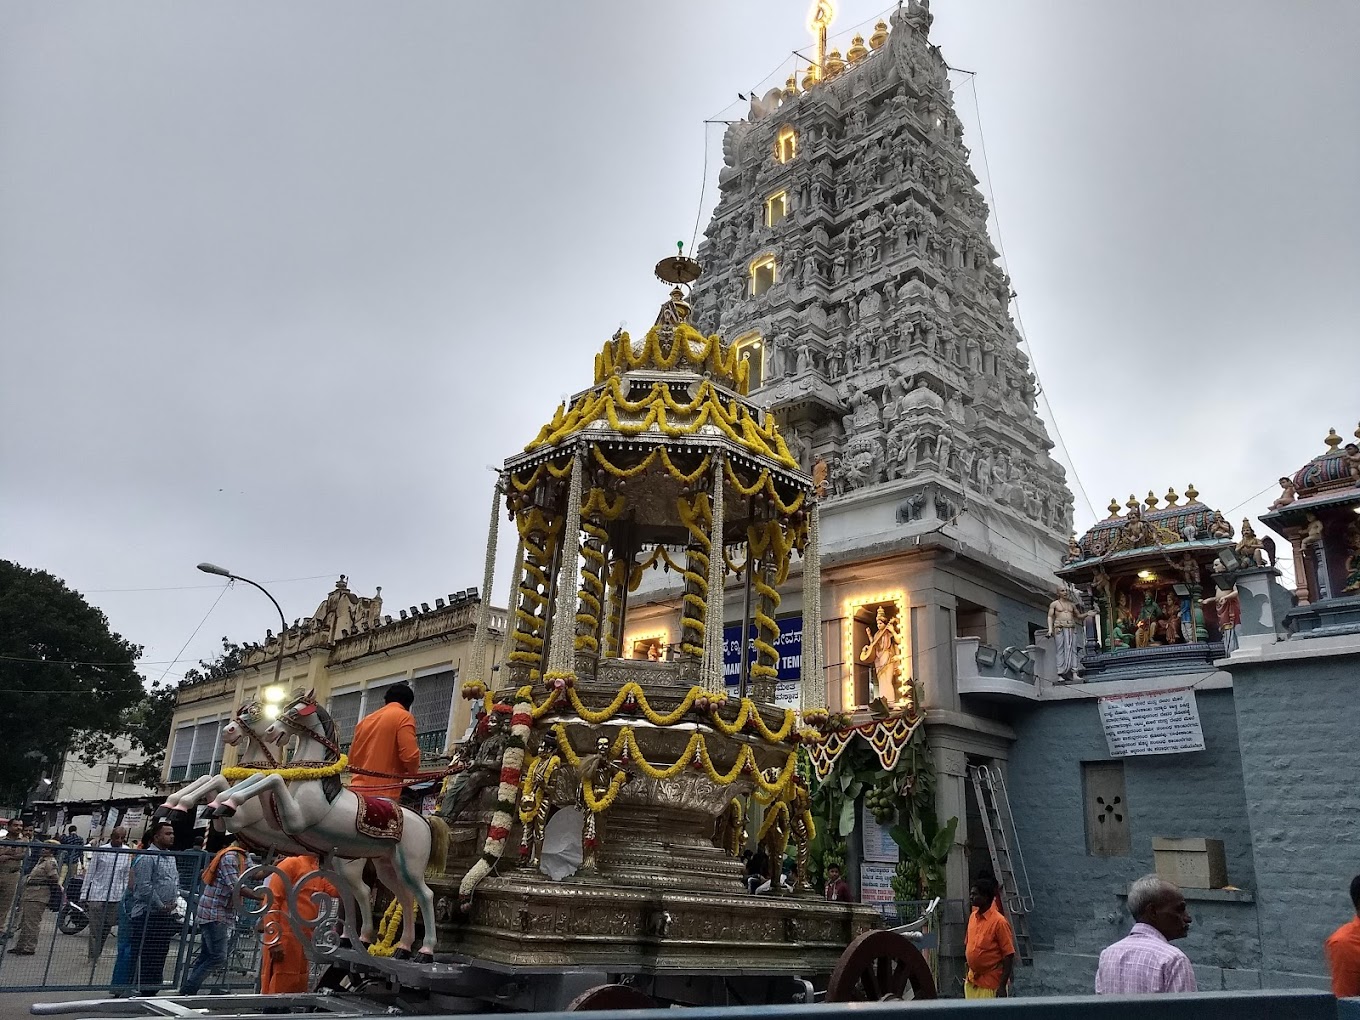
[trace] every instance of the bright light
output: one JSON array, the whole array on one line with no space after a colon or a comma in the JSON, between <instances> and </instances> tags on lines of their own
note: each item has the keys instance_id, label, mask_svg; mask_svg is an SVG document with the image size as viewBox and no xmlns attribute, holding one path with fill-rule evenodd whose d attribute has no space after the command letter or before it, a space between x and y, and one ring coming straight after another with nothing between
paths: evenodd
<instances>
[{"instance_id":1,"label":"bright light","mask_svg":"<svg viewBox=\"0 0 1360 1020\"><path fill-rule=\"evenodd\" d=\"M1141 580L1148 581L1155 579L1155 574L1148 570L1140 570L1137 575Z\"/></svg>"},{"instance_id":2,"label":"bright light","mask_svg":"<svg viewBox=\"0 0 1360 1020\"><path fill-rule=\"evenodd\" d=\"M632 653L640 643L647 649L654 643L659 644L662 656L671 642L669 628L665 628L655 631L633 633L626 635L622 646L628 658L633 658Z\"/></svg>"},{"instance_id":3,"label":"bright light","mask_svg":"<svg viewBox=\"0 0 1360 1020\"><path fill-rule=\"evenodd\" d=\"M265 701L272 704L282 702L286 696L286 692L283 687L275 685L269 687L264 690L263 695Z\"/></svg>"},{"instance_id":4,"label":"bright light","mask_svg":"<svg viewBox=\"0 0 1360 1020\"><path fill-rule=\"evenodd\" d=\"M281 707L276 704L269 704L264 707L263 713L265 717L271 720L277 720L281 712Z\"/></svg>"},{"instance_id":5,"label":"bright light","mask_svg":"<svg viewBox=\"0 0 1360 1020\"><path fill-rule=\"evenodd\" d=\"M899 669L906 671L909 651L905 644L909 639L907 628L908 614L905 593L899 589L845 599L843 603L843 650L842 667L844 672L842 704L842 711L850 711L855 705L854 676L854 665L856 661L854 630L854 619L856 611L863 606L892 602L896 604L899 633L903 643L899 650Z\"/></svg>"}]
</instances>

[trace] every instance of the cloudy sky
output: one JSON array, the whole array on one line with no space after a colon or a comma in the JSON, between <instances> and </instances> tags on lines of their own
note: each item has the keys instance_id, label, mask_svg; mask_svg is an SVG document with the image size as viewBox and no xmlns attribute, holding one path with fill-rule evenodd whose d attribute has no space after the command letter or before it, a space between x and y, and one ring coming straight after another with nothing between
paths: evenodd
<instances>
[{"instance_id":1,"label":"cloudy sky","mask_svg":"<svg viewBox=\"0 0 1360 1020\"><path fill-rule=\"evenodd\" d=\"M735 93L783 81L793 48L807 48L802 0L550 3L317 0L3 1L0 24L0 556L56 573L103 608L118 631L145 646L144 674L175 678L224 636L257 640L274 621L268 602L248 588L223 592L193 565L211 559L271 585L290 618L309 614L340 571L365 595L380 584L390 611L480 582L491 464L530 438L562 394L588 384L593 353L621 321L645 327L663 295L650 270L711 209L722 134L703 120L740 115ZM1029 346L1075 473L1079 527L1112 497L1194 484L1235 521L1265 509L1274 478L1320 451L1328 426L1349 435L1360 418L1360 197L1360 5L1332 2L1091 3L1086 0L936 0L933 37L956 68L956 99L979 176L989 179ZM876 18L884 1L842 0L834 33Z\"/></svg>"}]
</instances>

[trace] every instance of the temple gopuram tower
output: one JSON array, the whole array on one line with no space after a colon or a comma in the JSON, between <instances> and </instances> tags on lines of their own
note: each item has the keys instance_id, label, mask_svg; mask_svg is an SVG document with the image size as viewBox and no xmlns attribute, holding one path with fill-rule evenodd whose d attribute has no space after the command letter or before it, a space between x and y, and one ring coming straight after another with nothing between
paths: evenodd
<instances>
[{"instance_id":1,"label":"temple gopuram tower","mask_svg":"<svg viewBox=\"0 0 1360 1020\"><path fill-rule=\"evenodd\" d=\"M832 518L847 519L847 530L863 536L862 518L871 506L888 510L888 523L942 522L967 509L952 530L1023 571L1044 576L1057 566L1071 525L1071 496L1035 406L1036 384L1008 311L1011 289L986 230L987 208L969 163L943 57L929 41L929 3L911 3L865 40L856 37L843 58L833 49L822 68L752 101L748 117L727 127L719 201L697 255L708 271L693 293L697 326L730 337L751 366L752 392L776 413L805 471L824 461L829 491L827 549L841 545Z\"/></svg>"},{"instance_id":2,"label":"temple gopuram tower","mask_svg":"<svg viewBox=\"0 0 1360 1020\"><path fill-rule=\"evenodd\" d=\"M771 411L796 463L812 478L819 497L822 576L818 587L827 707L872 746L893 752L876 764L886 777L876 803L940 828L958 819L947 869L949 897L964 897L969 877L992 858L972 780L982 769L1004 770L1016 733L998 718L1000 705L1030 701L1053 657L1046 616L1072 525L1072 498L1035 405L1037 385L1008 312L1011 287L986 231L987 209L968 161L943 57L929 41L930 5L914 0L840 53L826 25L830 4L817 4L813 21L816 63L751 104L748 115L725 130L719 201L696 255L706 272L692 289L693 320L701 332L722 334L746 364L752 400ZM857 808L861 821L843 836L849 877L866 899L884 896L898 859L879 844L866 808ZM779 588L776 701L796 705L804 605L797 571ZM726 586L724 675L729 695L751 689L751 596L735 576ZM630 602L632 642L682 643L667 622L685 593L673 577L658 576ZM915 803L911 761L932 769L933 806ZM946 919L947 954L962 946L962 917Z\"/></svg>"}]
</instances>

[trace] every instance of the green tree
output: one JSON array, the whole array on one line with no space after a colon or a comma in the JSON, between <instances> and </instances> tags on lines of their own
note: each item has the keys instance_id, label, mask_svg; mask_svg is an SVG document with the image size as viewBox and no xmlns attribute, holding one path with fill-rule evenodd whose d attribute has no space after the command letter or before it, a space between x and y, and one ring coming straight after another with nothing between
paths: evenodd
<instances>
[{"instance_id":1,"label":"green tree","mask_svg":"<svg viewBox=\"0 0 1360 1020\"><path fill-rule=\"evenodd\" d=\"M235 672L241 666L242 650L240 646L222 637L222 651L210 661L200 660L198 667L188 669L179 685L153 684L138 702L123 712L119 728L107 732L82 734L78 741L82 759L87 764L109 759L116 754L114 740L119 737L127 737L133 749L146 757L143 762L129 770L128 782L155 787L160 780L169 743L179 689L187 685L220 678Z\"/></svg>"},{"instance_id":2,"label":"green tree","mask_svg":"<svg viewBox=\"0 0 1360 1020\"><path fill-rule=\"evenodd\" d=\"M53 575L0 559L0 734L0 803L19 804L44 773L53 770L79 733L110 733L122 730L124 713L144 697L143 681L133 666L143 650L110 630L106 615Z\"/></svg>"}]
</instances>

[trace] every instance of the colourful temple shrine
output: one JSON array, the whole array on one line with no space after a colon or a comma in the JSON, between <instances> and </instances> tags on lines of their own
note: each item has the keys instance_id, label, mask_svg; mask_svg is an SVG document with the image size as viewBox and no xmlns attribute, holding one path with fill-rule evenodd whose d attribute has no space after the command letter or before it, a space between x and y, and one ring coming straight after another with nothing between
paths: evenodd
<instances>
[{"instance_id":1,"label":"colourful temple shrine","mask_svg":"<svg viewBox=\"0 0 1360 1020\"><path fill-rule=\"evenodd\" d=\"M1072 543L1057 576L1077 588L1084 601L1085 638L1079 671L1106 679L1207 665L1224 654L1225 628L1216 611L1205 612L1205 591L1213 595L1212 579L1221 552L1234 546L1233 529L1219 512L1200 502L1194 485L1189 485L1183 499L1170 488L1163 503L1151 490L1142 502L1131 494L1122 513L1117 500L1110 501L1109 515Z\"/></svg>"}]
</instances>

